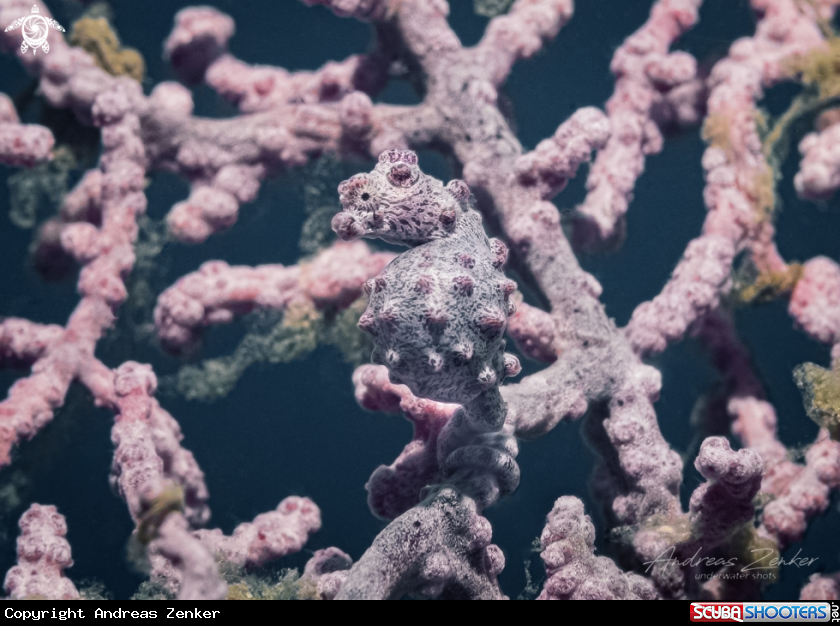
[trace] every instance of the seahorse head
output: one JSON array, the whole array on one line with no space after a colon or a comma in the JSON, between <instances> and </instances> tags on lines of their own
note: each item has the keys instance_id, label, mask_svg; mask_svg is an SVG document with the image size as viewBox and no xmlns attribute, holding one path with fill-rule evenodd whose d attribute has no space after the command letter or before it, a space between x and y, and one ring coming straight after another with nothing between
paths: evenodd
<instances>
[{"instance_id":1,"label":"seahorse head","mask_svg":"<svg viewBox=\"0 0 840 626\"><path fill-rule=\"evenodd\" d=\"M391 243L413 247L432 240L449 236L454 230L458 215L468 209L469 189L463 181L453 180L445 188L441 182L425 174L419 169L417 156L413 151L389 150L381 154L373 172L358 174L341 183L338 188L343 210L332 218L332 229L344 240L353 240L361 237L378 238Z\"/></svg>"}]
</instances>

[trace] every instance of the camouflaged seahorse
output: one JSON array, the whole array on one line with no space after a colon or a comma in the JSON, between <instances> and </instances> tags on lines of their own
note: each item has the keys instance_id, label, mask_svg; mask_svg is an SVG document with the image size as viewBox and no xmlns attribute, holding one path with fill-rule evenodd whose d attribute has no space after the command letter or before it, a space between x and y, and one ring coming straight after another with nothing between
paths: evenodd
<instances>
[{"instance_id":1,"label":"camouflaged seahorse","mask_svg":"<svg viewBox=\"0 0 840 626\"><path fill-rule=\"evenodd\" d=\"M369 295L369 304L358 325L374 337L373 362L387 366L392 382L407 385L415 395L437 401L459 403L464 407L471 427L480 433L498 430L504 422L505 410L498 388L506 377L518 374L521 369L517 357L504 353L507 318L516 310L509 298L517 286L500 271L507 258L507 247L499 240L486 238L480 214L469 206L470 190L462 180L453 180L447 186L420 171L414 151L389 150L381 155L375 168L370 174L358 174L338 185L343 211L332 220L333 230L345 241L365 236L411 247L364 286Z\"/></svg>"}]
</instances>

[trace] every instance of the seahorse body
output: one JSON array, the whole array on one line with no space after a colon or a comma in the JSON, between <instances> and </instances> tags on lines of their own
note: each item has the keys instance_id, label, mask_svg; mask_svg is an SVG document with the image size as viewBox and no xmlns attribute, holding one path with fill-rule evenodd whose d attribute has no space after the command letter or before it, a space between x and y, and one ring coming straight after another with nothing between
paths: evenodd
<instances>
[{"instance_id":1,"label":"seahorse body","mask_svg":"<svg viewBox=\"0 0 840 626\"><path fill-rule=\"evenodd\" d=\"M504 407L497 389L506 376L516 375L521 368L516 357L505 353L504 333L508 317L516 310L509 298L517 286L500 271L508 254L503 242L485 236L480 214L469 206L469 189L463 181L453 180L446 186L421 172L414 152L393 150L383 153L372 173L356 175L339 186L343 211L333 218L333 228L345 241L363 236L411 246L365 286L370 302L358 325L373 336L375 347L371 361L387 366L392 382L406 384L416 396L443 402L462 403L475 427L486 431L499 429L504 419Z\"/></svg>"}]
</instances>

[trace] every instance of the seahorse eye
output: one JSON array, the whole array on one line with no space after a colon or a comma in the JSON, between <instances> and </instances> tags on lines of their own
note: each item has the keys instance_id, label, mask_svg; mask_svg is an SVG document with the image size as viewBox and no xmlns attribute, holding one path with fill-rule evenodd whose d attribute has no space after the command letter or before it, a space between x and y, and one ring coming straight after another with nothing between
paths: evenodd
<instances>
[{"instance_id":1,"label":"seahorse eye","mask_svg":"<svg viewBox=\"0 0 840 626\"><path fill-rule=\"evenodd\" d=\"M368 201L370 198L370 194L366 192L361 195L361 200L364 201Z\"/></svg>"}]
</instances>

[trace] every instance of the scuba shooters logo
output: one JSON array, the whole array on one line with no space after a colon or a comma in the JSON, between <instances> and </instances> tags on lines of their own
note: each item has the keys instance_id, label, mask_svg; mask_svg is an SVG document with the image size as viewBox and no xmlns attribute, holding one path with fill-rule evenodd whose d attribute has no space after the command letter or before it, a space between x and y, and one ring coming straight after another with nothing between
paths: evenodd
<instances>
[{"instance_id":1,"label":"scuba shooters logo","mask_svg":"<svg viewBox=\"0 0 840 626\"><path fill-rule=\"evenodd\" d=\"M832 618L837 615L837 602L692 602L690 606L690 621L695 622L782 622L799 623L840 621Z\"/></svg>"},{"instance_id":2,"label":"scuba shooters logo","mask_svg":"<svg viewBox=\"0 0 840 626\"><path fill-rule=\"evenodd\" d=\"M49 51L49 45L47 41L49 30L51 28L60 32L65 32L65 29L56 21L52 19L41 15L37 5L33 5L31 15L14 20L5 30L6 33L22 27L23 41L21 45L21 52L25 54L31 46L34 55L39 47L47 54Z\"/></svg>"}]
</instances>

